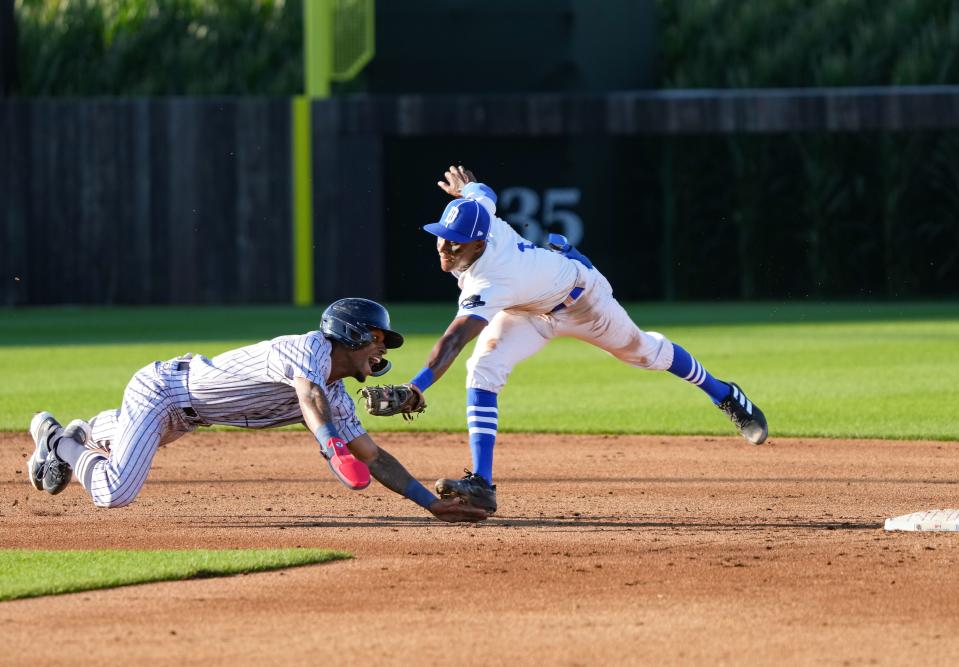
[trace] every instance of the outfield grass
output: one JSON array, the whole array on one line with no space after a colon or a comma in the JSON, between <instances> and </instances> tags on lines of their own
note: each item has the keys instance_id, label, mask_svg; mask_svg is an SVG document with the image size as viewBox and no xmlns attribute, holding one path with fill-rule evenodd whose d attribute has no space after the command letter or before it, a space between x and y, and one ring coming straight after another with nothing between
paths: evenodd
<instances>
[{"instance_id":1,"label":"outfield grass","mask_svg":"<svg viewBox=\"0 0 959 667\"><path fill-rule=\"evenodd\" d=\"M134 550L48 551L14 549L0 551L0 601L90 590L153 582L213 577L272 570L324 562L353 557L345 552L317 549L261 549L239 550L147 551Z\"/></svg>"},{"instance_id":2,"label":"outfield grass","mask_svg":"<svg viewBox=\"0 0 959 667\"><path fill-rule=\"evenodd\" d=\"M877 304L762 304L633 304L628 309L642 328L660 331L688 349L717 377L738 381L767 414L772 436L827 436L959 440L959 303ZM278 335L305 331L317 325L321 308L258 307L254 308L102 309L60 308L0 310L0 430L25 430L33 411L46 408L66 420L118 405L125 385L132 373L148 362L191 351L211 356L233 347ZM518 366L500 397L500 430L511 432L533 431L598 433L729 434L732 427L698 390L668 374L631 369L589 345L566 339L551 342L542 352ZM405 383L422 365L429 350L454 313L451 306L408 305L391 307L395 328L407 335L407 345L390 353L395 369L385 380ZM398 419L364 418L370 431L463 431L465 363L468 351L427 395L430 405L425 415L411 424Z\"/></svg>"}]
</instances>

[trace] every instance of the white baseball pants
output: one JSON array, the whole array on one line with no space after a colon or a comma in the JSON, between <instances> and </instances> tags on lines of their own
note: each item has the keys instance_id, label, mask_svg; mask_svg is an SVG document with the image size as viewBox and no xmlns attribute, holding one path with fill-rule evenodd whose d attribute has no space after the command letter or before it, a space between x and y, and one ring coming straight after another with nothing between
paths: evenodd
<instances>
[{"instance_id":1,"label":"white baseball pants","mask_svg":"<svg viewBox=\"0 0 959 667\"><path fill-rule=\"evenodd\" d=\"M196 425L190 423L180 409L190 405L187 381L189 364L179 358L170 361L153 363L137 372L126 387L121 408L98 413L91 421L92 438L96 444L109 449L109 457L99 450L88 450L81 454L74 468L78 480L91 495L95 505L101 507L120 507L131 503L139 493L146 479L158 446L169 443L196 429Z\"/></svg>"},{"instance_id":2,"label":"white baseball pants","mask_svg":"<svg viewBox=\"0 0 959 667\"><path fill-rule=\"evenodd\" d=\"M514 367L543 348L551 339L562 336L577 338L600 348L627 364L650 370L667 370L673 362L673 344L660 333L643 331L633 322L614 296L609 281L596 269L589 270L580 265L580 275L577 284L585 289L573 304L561 310L546 314L535 314L518 311L500 311L480 334L467 365L467 387L499 393Z\"/></svg>"}]
</instances>

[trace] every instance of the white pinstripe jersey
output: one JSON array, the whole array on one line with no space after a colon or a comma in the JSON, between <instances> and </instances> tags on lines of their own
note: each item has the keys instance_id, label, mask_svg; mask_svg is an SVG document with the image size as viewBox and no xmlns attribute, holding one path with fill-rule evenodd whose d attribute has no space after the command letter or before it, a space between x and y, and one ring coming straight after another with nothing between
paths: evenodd
<instances>
[{"instance_id":1,"label":"white pinstripe jersey","mask_svg":"<svg viewBox=\"0 0 959 667\"><path fill-rule=\"evenodd\" d=\"M331 344L319 330L304 334L283 336L226 352L211 359L201 356L192 358L189 375L189 387L192 406L202 420L210 424L229 425L256 429L304 423L294 387L294 378L303 377L324 389L330 405L334 422L342 437L348 442L367 432L356 417L354 404L341 380L327 384L331 366Z\"/></svg>"}]
</instances>

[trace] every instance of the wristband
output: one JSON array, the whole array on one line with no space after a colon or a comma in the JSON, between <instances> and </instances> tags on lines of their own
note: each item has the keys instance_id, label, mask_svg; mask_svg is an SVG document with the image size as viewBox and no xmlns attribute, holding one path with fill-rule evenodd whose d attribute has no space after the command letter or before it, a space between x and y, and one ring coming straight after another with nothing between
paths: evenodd
<instances>
[{"instance_id":1,"label":"wristband","mask_svg":"<svg viewBox=\"0 0 959 667\"><path fill-rule=\"evenodd\" d=\"M432 370L428 367L424 367L410 382L423 392L434 383L434 375Z\"/></svg>"},{"instance_id":2,"label":"wristband","mask_svg":"<svg viewBox=\"0 0 959 667\"><path fill-rule=\"evenodd\" d=\"M482 183L476 181L465 184L460 190L461 197L476 200L482 197L488 197L495 206L497 198L495 191L488 186Z\"/></svg>"},{"instance_id":3,"label":"wristband","mask_svg":"<svg viewBox=\"0 0 959 667\"><path fill-rule=\"evenodd\" d=\"M316 430L314 434L317 441L322 445L327 444L330 440L335 439L342 440L342 439L335 426L331 423L322 423Z\"/></svg>"},{"instance_id":4,"label":"wristband","mask_svg":"<svg viewBox=\"0 0 959 667\"><path fill-rule=\"evenodd\" d=\"M438 499L415 479L410 479L405 488L403 494L404 496L427 510L431 504Z\"/></svg>"}]
</instances>

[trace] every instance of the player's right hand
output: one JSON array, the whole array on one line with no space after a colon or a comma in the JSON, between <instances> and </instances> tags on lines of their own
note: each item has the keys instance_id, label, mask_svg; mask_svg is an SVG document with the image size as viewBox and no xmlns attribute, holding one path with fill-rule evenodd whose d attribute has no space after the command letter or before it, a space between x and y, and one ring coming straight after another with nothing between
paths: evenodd
<instances>
[{"instance_id":1,"label":"player's right hand","mask_svg":"<svg viewBox=\"0 0 959 667\"><path fill-rule=\"evenodd\" d=\"M437 519L447 522L478 522L486 519L490 516L487 511L469 504L459 497L447 499L438 499L431 504L428 509Z\"/></svg>"},{"instance_id":2,"label":"player's right hand","mask_svg":"<svg viewBox=\"0 0 959 667\"><path fill-rule=\"evenodd\" d=\"M467 183L476 182L475 177L472 172L466 169L461 165L457 166L451 165L444 175L446 181L438 181L437 184L441 189L452 197L457 198L462 196L462 189Z\"/></svg>"}]
</instances>

